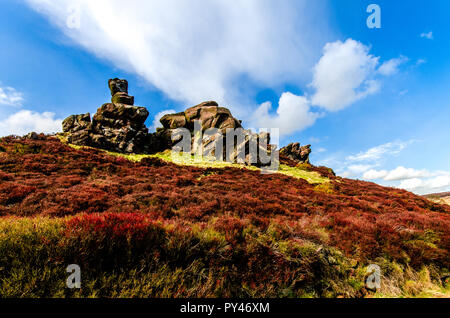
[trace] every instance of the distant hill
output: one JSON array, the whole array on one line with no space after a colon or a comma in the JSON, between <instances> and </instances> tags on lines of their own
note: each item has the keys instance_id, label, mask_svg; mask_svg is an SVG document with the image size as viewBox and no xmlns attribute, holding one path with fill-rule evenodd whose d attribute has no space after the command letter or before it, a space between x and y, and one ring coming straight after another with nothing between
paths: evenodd
<instances>
[{"instance_id":1,"label":"distant hill","mask_svg":"<svg viewBox=\"0 0 450 318\"><path fill-rule=\"evenodd\" d=\"M450 205L450 192L445 192L441 193L438 193L430 194L423 196L433 201L438 203L442 203Z\"/></svg>"},{"instance_id":2,"label":"distant hill","mask_svg":"<svg viewBox=\"0 0 450 318\"><path fill-rule=\"evenodd\" d=\"M146 155L124 155L87 147L72 146L55 137L41 135L30 138L10 137L0 138L0 297L64 297L81 296L104 297L291 297L448 296L448 270L450 266L450 206L436 203L407 191L335 176L331 169L305 164L298 164L281 156L280 173L262 174L258 168L221 163L187 161L174 164L168 152ZM78 264L82 269L82 289L70 290L64 287L67 276L65 269L68 264ZM366 282L371 264L379 266L382 274L381 285L376 294Z\"/></svg>"}]
</instances>

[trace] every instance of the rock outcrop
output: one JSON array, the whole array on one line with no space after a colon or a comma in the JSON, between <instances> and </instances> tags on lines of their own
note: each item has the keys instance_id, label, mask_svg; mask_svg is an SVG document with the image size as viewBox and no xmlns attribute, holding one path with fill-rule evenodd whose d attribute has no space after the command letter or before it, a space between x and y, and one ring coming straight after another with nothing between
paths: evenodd
<instances>
[{"instance_id":1,"label":"rock outcrop","mask_svg":"<svg viewBox=\"0 0 450 318\"><path fill-rule=\"evenodd\" d=\"M107 103L101 106L91 120L90 114L74 115L70 116L63 121L63 132L68 134L68 142L78 145L91 146L118 152L131 153L144 153L150 151L148 131L144 123L149 114L146 108L143 107L133 106L134 100L133 96L128 95L128 83L126 80L114 78L107 81L111 92L111 103Z\"/></svg>"},{"instance_id":2,"label":"rock outcrop","mask_svg":"<svg viewBox=\"0 0 450 318\"><path fill-rule=\"evenodd\" d=\"M72 115L65 119L62 124L63 128L63 132L68 133L68 141L73 144L80 145L91 145L91 138L90 140L92 129L91 118L89 113L78 115Z\"/></svg>"},{"instance_id":3,"label":"rock outcrop","mask_svg":"<svg viewBox=\"0 0 450 318\"><path fill-rule=\"evenodd\" d=\"M185 128L190 130L193 136L194 128L194 121L201 121L201 129L202 133L211 128L216 128L223 134L225 134L227 128L242 128L240 121L233 117L230 111L226 108L218 106L217 102L213 101L207 101L187 109L183 112L172 114L168 114L162 117L160 121L163 126L156 131L158 135L167 140L166 144L167 148L172 148L171 136L174 130L180 128Z\"/></svg>"},{"instance_id":4,"label":"rock outcrop","mask_svg":"<svg viewBox=\"0 0 450 318\"><path fill-rule=\"evenodd\" d=\"M209 129L213 128L217 129L218 135L204 136L201 142L203 149L203 155L210 156L221 155L216 153L217 150L215 144L218 138L223 138L223 151L222 156L223 160L250 165L264 166L270 164L270 157L272 149L276 149L274 145L270 145L270 134L263 132L258 134L248 130L244 130L242 126L242 121L233 117L229 109L223 107L219 107L218 103L214 101L207 101L187 109L183 112L172 114L168 114L162 117L160 121L163 126L157 133L166 138L171 149L173 145L169 138L174 130L180 128L187 128L191 133L193 146L195 143L194 128L194 122L198 120L201 124L200 130L203 134ZM233 143L233 151L227 155L225 146L227 143L227 129L240 130L242 139L237 138ZM255 146L256 151L250 152L252 141ZM195 147L194 145L191 152L195 152ZM174 143L178 142L175 139Z\"/></svg>"},{"instance_id":5,"label":"rock outcrop","mask_svg":"<svg viewBox=\"0 0 450 318\"><path fill-rule=\"evenodd\" d=\"M145 107L134 106L134 97L128 94L128 81L116 78L108 80L108 85L111 92L111 103L106 103L99 108L92 118L89 113L70 116L63 121L63 131L70 143L78 145L95 147L117 152L149 154L170 149L182 139L171 140L175 129L183 128L187 130L191 138L191 149L193 153L202 145L203 155L220 157L224 160L259 166L270 165L271 152L275 154L276 146L270 144L270 134L266 133L257 134L243 128L241 121L233 117L229 109L219 106L217 102L208 101L189 108L182 112L163 116L160 120L162 127L157 129L156 133L149 133L145 123L149 113ZM302 147L297 143L283 148L280 153L291 159L300 162L309 162L310 145ZM226 153L227 137L228 128L241 135L240 137L229 137L233 152ZM222 138L222 154L215 152L221 149L216 147L218 138ZM195 131L203 133L203 138L198 142ZM211 128L215 129L215 133L210 135Z\"/></svg>"},{"instance_id":6,"label":"rock outcrop","mask_svg":"<svg viewBox=\"0 0 450 318\"><path fill-rule=\"evenodd\" d=\"M309 156L311 152L311 145L302 146L301 147L299 142L295 143L291 143L285 147L281 148L280 151L280 155L281 155L288 158L289 159L299 163L309 163Z\"/></svg>"},{"instance_id":7,"label":"rock outcrop","mask_svg":"<svg viewBox=\"0 0 450 318\"><path fill-rule=\"evenodd\" d=\"M201 121L202 125L202 132L209 128L216 128L224 131L226 128L241 128L241 122L233 117L230 111L226 108L218 106L217 102L213 101L207 101L187 109L183 112L175 114L169 114L162 117L160 121L165 129L182 128L194 129L194 121Z\"/></svg>"}]
</instances>

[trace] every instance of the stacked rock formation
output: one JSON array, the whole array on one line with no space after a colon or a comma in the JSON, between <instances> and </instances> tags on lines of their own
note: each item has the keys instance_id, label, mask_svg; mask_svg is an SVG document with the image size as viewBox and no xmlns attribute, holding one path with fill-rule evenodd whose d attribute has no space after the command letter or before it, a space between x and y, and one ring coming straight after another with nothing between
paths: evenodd
<instances>
[{"instance_id":1,"label":"stacked rock formation","mask_svg":"<svg viewBox=\"0 0 450 318\"><path fill-rule=\"evenodd\" d=\"M150 146L148 142L148 130L144 123L149 114L146 108L143 107L133 106L135 97L128 95L128 81L115 78L108 81L112 97L111 99L112 103L107 103L101 106L91 120L89 113L81 115L72 115L63 121L63 132L67 133L69 142L75 144L96 147L113 151L128 153L144 153L150 151Z\"/></svg>"},{"instance_id":2,"label":"stacked rock formation","mask_svg":"<svg viewBox=\"0 0 450 318\"><path fill-rule=\"evenodd\" d=\"M134 97L128 94L128 81L116 78L108 81L108 85L111 92L111 103L107 103L101 106L92 118L89 113L70 116L63 121L63 131L69 143L78 145L95 147L117 152L149 154L170 149L181 140L171 140L175 129L184 128L190 131L192 151L197 151L196 146L200 145L204 155L215 156L224 160L259 166L270 165L270 159L271 153L276 154L276 147L270 144L270 134L262 132L258 134L243 129L241 121L233 117L229 109L220 106L214 101L208 101L189 108L182 112L163 116L160 120L163 127L157 129L156 133L149 133L145 123L149 113L146 108L134 106ZM280 153L292 160L300 162L309 162L310 145L301 147L299 143L295 143L281 149ZM240 137L229 138L232 145L232 151L226 152L227 138L227 129L232 129L236 133L240 133ZM215 153L217 148L217 138L222 138L223 153ZM195 135L195 128L203 134L203 138L198 142ZM216 129L214 134L207 134L211 128ZM201 126L197 127L197 121Z\"/></svg>"},{"instance_id":3,"label":"stacked rock formation","mask_svg":"<svg viewBox=\"0 0 450 318\"><path fill-rule=\"evenodd\" d=\"M280 151L280 155L286 157L291 160L295 161L299 163L309 163L309 156L311 152L311 145L302 146L301 147L299 142L295 143L291 143L285 147L281 148Z\"/></svg>"}]
</instances>

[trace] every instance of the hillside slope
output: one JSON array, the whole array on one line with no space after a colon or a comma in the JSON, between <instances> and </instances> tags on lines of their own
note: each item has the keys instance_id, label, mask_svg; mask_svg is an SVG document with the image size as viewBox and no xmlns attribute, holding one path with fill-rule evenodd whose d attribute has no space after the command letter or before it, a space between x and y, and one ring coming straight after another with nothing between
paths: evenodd
<instances>
[{"instance_id":1,"label":"hillside slope","mask_svg":"<svg viewBox=\"0 0 450 318\"><path fill-rule=\"evenodd\" d=\"M450 192L446 192L442 193L437 193L425 195L424 197L437 203L445 204L450 205Z\"/></svg>"},{"instance_id":2,"label":"hillside slope","mask_svg":"<svg viewBox=\"0 0 450 318\"><path fill-rule=\"evenodd\" d=\"M382 287L376 295L412 296L445 288L445 278L450 267L450 206L438 204L403 190L382 187L372 183L336 177L328 169L305 165L294 167L292 162L285 160L284 173L262 174L254 168L178 165L164 160L164 155L144 156L135 161L103 151L86 148L75 149L52 137L41 136L39 140L10 137L0 139L0 292L0 296L66 296L209 297L359 297L371 294L364 285L368 264L378 264L383 272ZM65 288L65 266L73 263L83 267L83 287L80 291Z\"/></svg>"}]
</instances>

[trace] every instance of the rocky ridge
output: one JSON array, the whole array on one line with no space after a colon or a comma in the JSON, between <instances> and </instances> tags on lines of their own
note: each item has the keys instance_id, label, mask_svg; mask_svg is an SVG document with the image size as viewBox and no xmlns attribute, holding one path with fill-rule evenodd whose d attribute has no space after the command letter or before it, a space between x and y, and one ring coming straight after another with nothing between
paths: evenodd
<instances>
[{"instance_id":1,"label":"rocky ridge","mask_svg":"<svg viewBox=\"0 0 450 318\"><path fill-rule=\"evenodd\" d=\"M237 130L241 129L245 136L242 140L234 142L234 151L226 157L225 148L223 146L223 158L244 164L267 165L267 160L262 163L261 158L268 158L272 152L277 151L275 145L270 145L270 133L254 133L242 127L242 121L235 118L227 108L221 107L214 101L208 101L189 108L182 112L163 116L160 120L162 127L152 134L144 124L149 114L147 108L134 105L134 97L128 94L128 82L123 79L114 78L108 81L108 85L111 92L111 103L105 103L97 111L92 118L89 113L70 116L63 121L63 132L67 136L68 142L77 145L94 147L116 152L129 153L149 154L171 149L180 139L171 140L175 129L185 128L189 130L192 138L191 142L193 146L195 142L194 130L196 120L201 123L200 129L202 133L207 133L208 129L214 128L218 133L202 138L203 151L216 156L214 144L221 135L226 146L226 132L229 128ZM281 149L279 153L293 161L309 163L310 145L301 147L298 142ZM249 150L253 141L258 145L258 155L256 159L251 155ZM239 154L243 152L245 154L243 159Z\"/></svg>"}]
</instances>

